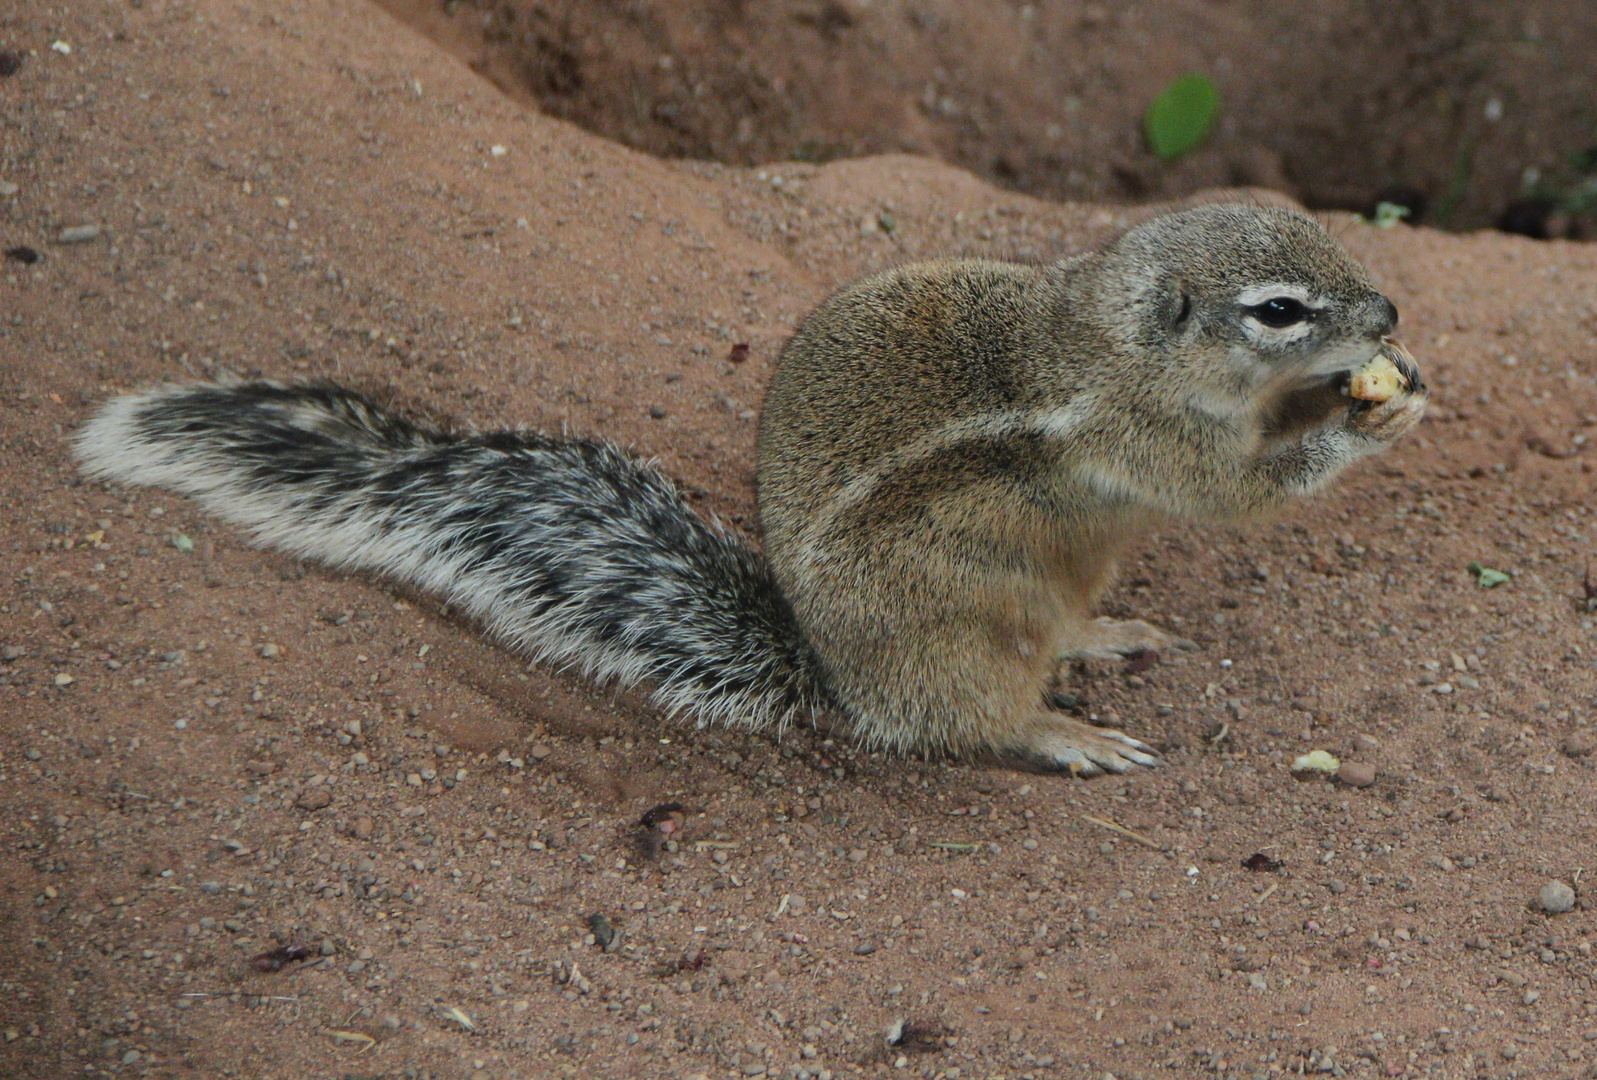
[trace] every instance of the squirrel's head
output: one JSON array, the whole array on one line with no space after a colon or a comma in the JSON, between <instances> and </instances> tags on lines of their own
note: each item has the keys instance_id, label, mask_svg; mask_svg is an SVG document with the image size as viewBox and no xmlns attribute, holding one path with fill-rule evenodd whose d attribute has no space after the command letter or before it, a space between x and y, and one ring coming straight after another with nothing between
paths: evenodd
<instances>
[{"instance_id":1,"label":"squirrel's head","mask_svg":"<svg viewBox=\"0 0 1597 1080\"><path fill-rule=\"evenodd\" d=\"M1101 325L1114 339L1153 362L1178 360L1185 375L1219 393L1274 383L1329 377L1365 363L1397 326L1397 308L1372 285L1364 268L1311 217L1285 208L1226 204L1205 206L1152 219L1130 230L1101 253L1096 283Z\"/></svg>"}]
</instances>

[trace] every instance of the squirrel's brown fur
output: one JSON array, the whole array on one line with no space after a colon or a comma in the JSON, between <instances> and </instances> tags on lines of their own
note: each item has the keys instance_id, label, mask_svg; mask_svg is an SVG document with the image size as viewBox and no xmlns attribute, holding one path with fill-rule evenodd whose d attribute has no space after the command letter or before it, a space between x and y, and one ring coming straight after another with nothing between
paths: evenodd
<instances>
[{"instance_id":1,"label":"squirrel's brown fur","mask_svg":"<svg viewBox=\"0 0 1597 1080\"><path fill-rule=\"evenodd\" d=\"M1423 387L1370 409L1339 393L1347 372L1371 358L1394 327L1397 313L1356 262L1310 217L1274 207L1212 206L1153 219L1101 252L1040 267L968 259L915 264L851 285L811 315L788 345L764 407L759 440L759 497L768 558L823 669L828 687L862 738L892 747L1013 753L1058 766L1122 768L1147 756L1127 740L1044 709L1044 690L1061 659L1121 654L1172 645L1172 637L1145 624L1092 618L1092 604L1112 578L1116 554L1163 517L1242 520L1319 486L1350 461L1386 444L1419 419Z\"/></svg>"}]
</instances>

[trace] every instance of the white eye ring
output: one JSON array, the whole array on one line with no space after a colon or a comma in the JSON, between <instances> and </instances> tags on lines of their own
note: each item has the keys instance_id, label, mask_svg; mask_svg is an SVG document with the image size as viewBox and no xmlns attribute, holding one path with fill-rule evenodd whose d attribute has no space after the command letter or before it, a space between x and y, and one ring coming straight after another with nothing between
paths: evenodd
<instances>
[{"instance_id":1,"label":"white eye ring","mask_svg":"<svg viewBox=\"0 0 1597 1080\"><path fill-rule=\"evenodd\" d=\"M1325 304L1301 286L1283 283L1270 283L1243 288L1236 298L1241 311L1241 321L1250 338L1260 345L1280 346L1293 343L1311 334L1313 322Z\"/></svg>"},{"instance_id":2,"label":"white eye ring","mask_svg":"<svg viewBox=\"0 0 1597 1080\"><path fill-rule=\"evenodd\" d=\"M1302 323L1311 322L1316 314L1314 310L1296 298L1288 296L1275 296L1246 308L1247 315L1265 326L1273 329L1284 330Z\"/></svg>"}]
</instances>

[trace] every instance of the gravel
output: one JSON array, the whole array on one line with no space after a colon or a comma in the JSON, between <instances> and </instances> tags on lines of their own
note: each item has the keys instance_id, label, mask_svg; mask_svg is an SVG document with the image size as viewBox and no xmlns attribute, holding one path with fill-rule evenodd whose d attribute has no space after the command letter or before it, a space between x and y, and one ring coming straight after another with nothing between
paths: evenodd
<instances>
[{"instance_id":1,"label":"gravel","mask_svg":"<svg viewBox=\"0 0 1597 1080\"><path fill-rule=\"evenodd\" d=\"M1571 886L1561 880L1549 880L1540 889L1537 897L1538 907L1550 914L1560 914L1570 912L1575 907L1575 893Z\"/></svg>"},{"instance_id":2,"label":"gravel","mask_svg":"<svg viewBox=\"0 0 1597 1080\"><path fill-rule=\"evenodd\" d=\"M101 234L101 228L97 225L89 224L64 228L57 234L57 243L66 245L86 243L98 239Z\"/></svg>"},{"instance_id":3,"label":"gravel","mask_svg":"<svg viewBox=\"0 0 1597 1080\"><path fill-rule=\"evenodd\" d=\"M1370 763L1347 761L1342 763L1336 771L1335 775L1338 780L1347 785L1360 788L1372 786L1378 775L1376 767Z\"/></svg>"},{"instance_id":4,"label":"gravel","mask_svg":"<svg viewBox=\"0 0 1597 1080\"><path fill-rule=\"evenodd\" d=\"M295 805L305 810L314 812L330 805L332 801L332 794L322 787L305 789L295 800Z\"/></svg>"},{"instance_id":5,"label":"gravel","mask_svg":"<svg viewBox=\"0 0 1597 1080\"><path fill-rule=\"evenodd\" d=\"M1597 749L1597 735L1590 731L1582 730L1570 734L1564 737L1560 744L1562 752L1569 757L1578 758L1590 755Z\"/></svg>"}]
</instances>

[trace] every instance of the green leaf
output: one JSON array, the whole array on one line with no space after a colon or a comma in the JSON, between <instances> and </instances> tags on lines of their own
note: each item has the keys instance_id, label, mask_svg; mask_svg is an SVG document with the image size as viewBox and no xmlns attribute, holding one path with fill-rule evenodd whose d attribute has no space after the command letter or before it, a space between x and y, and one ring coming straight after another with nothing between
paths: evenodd
<instances>
[{"instance_id":1,"label":"green leaf","mask_svg":"<svg viewBox=\"0 0 1597 1080\"><path fill-rule=\"evenodd\" d=\"M1409 207L1389 202L1382 201L1376 205L1372 222L1377 228L1391 228L1410 216L1411 211Z\"/></svg>"},{"instance_id":2,"label":"green leaf","mask_svg":"<svg viewBox=\"0 0 1597 1080\"><path fill-rule=\"evenodd\" d=\"M1145 133L1150 149L1161 160L1168 162L1176 160L1197 146L1208 134L1219 112L1221 101L1219 93L1211 81L1202 75L1190 74L1175 80L1156 96L1145 114Z\"/></svg>"},{"instance_id":3,"label":"green leaf","mask_svg":"<svg viewBox=\"0 0 1597 1080\"><path fill-rule=\"evenodd\" d=\"M1485 567L1478 562L1472 561L1466 567L1469 572L1476 577L1478 585L1482 588L1492 588L1512 580L1511 575L1505 572Z\"/></svg>"}]
</instances>

